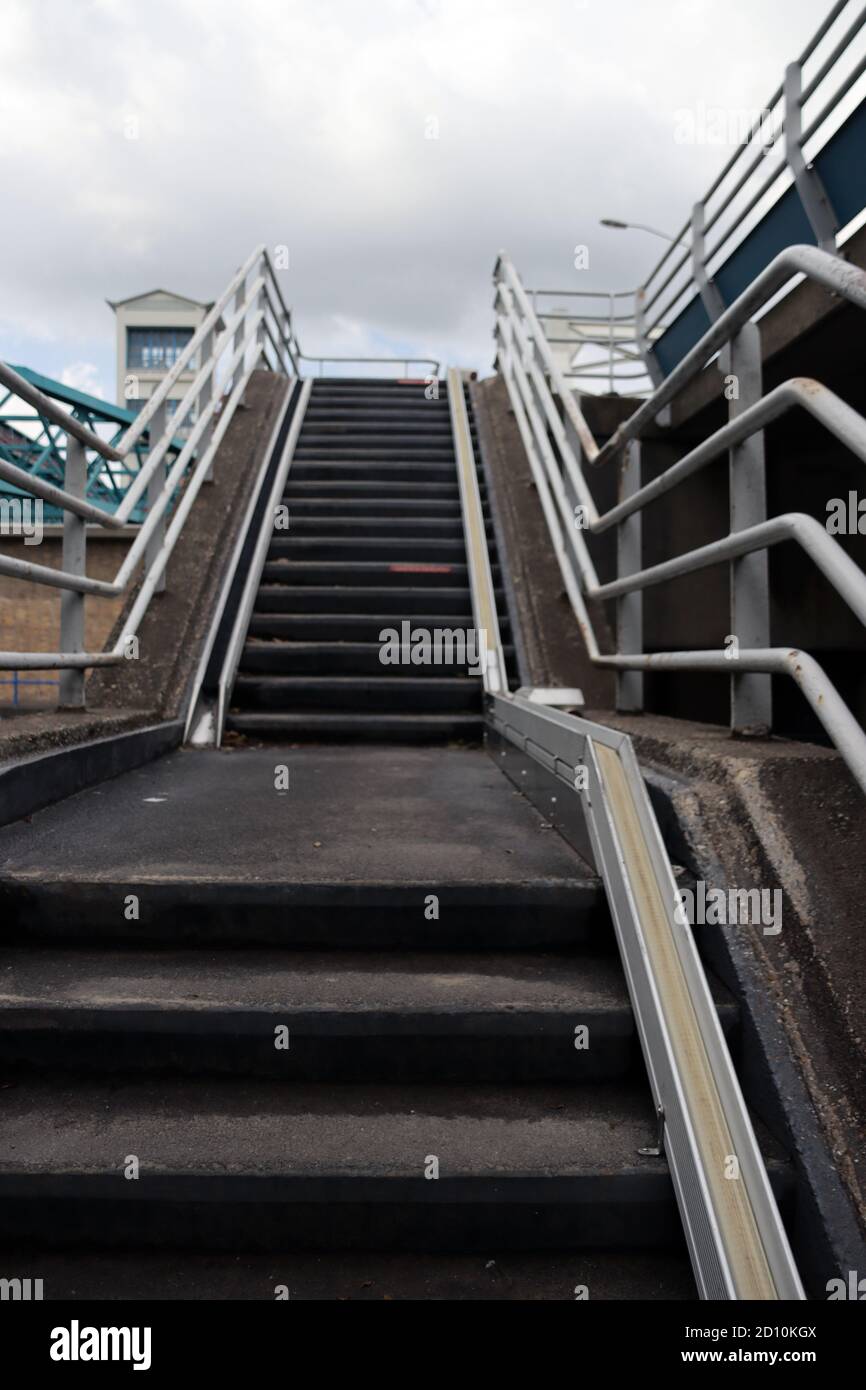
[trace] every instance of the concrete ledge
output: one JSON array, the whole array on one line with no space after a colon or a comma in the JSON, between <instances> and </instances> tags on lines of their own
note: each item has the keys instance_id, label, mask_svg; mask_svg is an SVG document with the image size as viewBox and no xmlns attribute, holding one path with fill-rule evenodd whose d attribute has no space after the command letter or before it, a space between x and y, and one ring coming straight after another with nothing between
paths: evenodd
<instances>
[{"instance_id":1,"label":"concrete ledge","mask_svg":"<svg viewBox=\"0 0 866 1390\"><path fill-rule=\"evenodd\" d=\"M502 562L510 577L510 589L527 671L533 684L545 686L578 686L593 705L613 705L614 680L611 674L589 663L564 587L535 485L502 378L497 376L472 384L470 389L484 467L490 477L501 530ZM602 643L608 631L601 605L590 604L591 616Z\"/></svg>"},{"instance_id":2,"label":"concrete ledge","mask_svg":"<svg viewBox=\"0 0 866 1390\"><path fill-rule=\"evenodd\" d=\"M183 721L173 721L136 729L49 750L0 765L0 825L8 824L86 788L139 766L178 746L183 734Z\"/></svg>"}]
</instances>

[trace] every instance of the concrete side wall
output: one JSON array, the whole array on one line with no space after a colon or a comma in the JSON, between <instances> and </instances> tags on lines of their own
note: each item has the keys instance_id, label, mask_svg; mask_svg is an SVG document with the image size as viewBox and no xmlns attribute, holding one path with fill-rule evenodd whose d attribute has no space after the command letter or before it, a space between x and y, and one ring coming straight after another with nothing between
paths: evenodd
<instances>
[{"instance_id":1,"label":"concrete side wall","mask_svg":"<svg viewBox=\"0 0 866 1390\"><path fill-rule=\"evenodd\" d=\"M241 523L250 488L258 472L275 425L290 389L287 378L259 370L250 380L243 405L237 410L214 462L213 482L204 484L168 565L166 591L153 599L139 629L139 659L93 672L88 681L88 703L92 708L115 709L131 705L145 705L161 718L177 717L182 711L188 686L196 670L222 580ZM109 639L116 640L122 630L123 618L136 599L131 593Z\"/></svg>"},{"instance_id":2,"label":"concrete side wall","mask_svg":"<svg viewBox=\"0 0 866 1390\"><path fill-rule=\"evenodd\" d=\"M609 707L613 701L613 679L589 663L551 548L545 519L504 385L499 376L472 383L471 392L483 461L493 488L503 535L502 565L508 571L514 616L519 626L530 680L535 685L579 687L592 704ZM594 608L593 617L604 640L606 631L603 613Z\"/></svg>"}]
</instances>

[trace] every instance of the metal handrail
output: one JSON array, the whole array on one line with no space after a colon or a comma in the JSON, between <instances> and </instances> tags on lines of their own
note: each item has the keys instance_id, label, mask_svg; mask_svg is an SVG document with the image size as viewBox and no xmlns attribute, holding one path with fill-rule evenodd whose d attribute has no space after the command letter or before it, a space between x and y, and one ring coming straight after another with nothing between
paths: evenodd
<instances>
[{"instance_id":1,"label":"metal handrail","mask_svg":"<svg viewBox=\"0 0 866 1390\"><path fill-rule=\"evenodd\" d=\"M658 333L663 332L690 300L700 297L712 320L723 308L712 284L712 274L719 268L721 252L737 234L745 234L747 221L786 172L798 190L818 245L826 250L835 250L838 222L813 165L816 150L804 157L803 150L827 122L866 71L866 54L845 74L840 67L866 24L866 6L860 5L841 34L806 81L802 71L817 55L820 45L855 0L838 0L775 91L693 210L692 216L643 281L645 324ZM745 189L748 195L710 246L705 243L706 234L738 200ZM750 182L784 135L784 151L754 189ZM690 238L690 250L661 278L680 239ZM803 111L824 88L826 98L803 125ZM675 288L662 305L658 304L663 293L672 284Z\"/></svg>"},{"instance_id":2,"label":"metal handrail","mask_svg":"<svg viewBox=\"0 0 866 1390\"><path fill-rule=\"evenodd\" d=\"M761 444L759 471L751 476L758 496L764 492L762 440L764 426L794 407L804 408L866 464L866 419L819 383L807 378L791 379L764 396L758 387L737 402L728 422L646 485L640 484L639 450L641 436L673 398L718 352L746 351L758 333L750 318L795 271L866 310L866 272L814 247L800 246L783 251L709 330L672 373L599 448L579 404L557 364L519 275L507 255L501 252L495 267L497 364L504 379L571 604L593 663L627 673L657 669L733 671L728 651L642 653L641 590L715 564L762 554L784 539L798 542L862 623L866 624L866 575L813 517L797 512L773 518L755 515L747 525L732 509L730 535L644 570L640 564L640 524L644 508L727 451L734 470L755 466L742 450L757 439ZM802 651L770 647L766 571L759 603L763 608L766 645L747 644L737 655L734 677L785 674L795 679L862 789L866 792L866 734L818 664ZM600 515L584 476L583 459L598 467L618 456L623 462L619 502ZM618 527L617 579L601 584L587 546L586 533L599 533ZM618 601L617 652L601 652L586 604L591 599ZM642 708L642 689L635 693L633 676L628 708ZM732 683L732 723L737 727L737 710Z\"/></svg>"},{"instance_id":3,"label":"metal handrail","mask_svg":"<svg viewBox=\"0 0 866 1390\"><path fill-rule=\"evenodd\" d=\"M8 365L0 362L0 383L66 434L65 486L50 483L5 460L0 460L0 479L64 511L63 567L55 568L0 554L0 574L60 589L66 596L62 610L60 650L53 652L0 652L0 669L55 669L61 671L61 704L84 704L84 672L89 668L119 664L130 655L139 626L154 594L163 587L166 566L202 486L211 478L213 460L254 370L259 364L286 375L301 376L303 362L322 368L326 362L428 367L438 376L439 364L435 359L396 357L314 357L302 351L268 250L259 244L231 278L173 364L116 444L110 445ZM142 562L144 567L136 600L112 649L100 652L86 651L84 641L84 597L117 598L127 594ZM145 433L150 437L147 458L134 474L114 514L93 505L85 497L87 450L114 464L123 464L140 450ZM86 522L113 531L122 529L145 500L147 513L113 580L94 579L86 574ZM166 421L166 403L181 378L189 376L171 422ZM177 430L195 409L195 420L182 447L178 448Z\"/></svg>"},{"instance_id":4,"label":"metal handrail","mask_svg":"<svg viewBox=\"0 0 866 1390\"><path fill-rule=\"evenodd\" d=\"M554 290L542 288L526 288L526 293L538 318L546 324L555 322L573 326L571 335L545 334L547 342L555 347L569 347L573 350L562 375L577 381L606 381L609 393L644 395L651 381L644 360L644 343L641 328L635 314L636 290L602 291L575 289ZM587 312L542 306L539 299L606 301L608 313ZM604 350L604 355L582 362L577 354L588 347ZM629 313L616 312L618 300L631 300L632 307ZM630 387L632 382L645 383L645 389ZM624 384L626 391L617 391Z\"/></svg>"},{"instance_id":5,"label":"metal handrail","mask_svg":"<svg viewBox=\"0 0 866 1390\"><path fill-rule=\"evenodd\" d=\"M126 451L122 451L110 445L23 377L7 364L0 362L0 380L17 397L38 409L43 415L75 438L86 447L92 448L108 460L123 461Z\"/></svg>"}]
</instances>

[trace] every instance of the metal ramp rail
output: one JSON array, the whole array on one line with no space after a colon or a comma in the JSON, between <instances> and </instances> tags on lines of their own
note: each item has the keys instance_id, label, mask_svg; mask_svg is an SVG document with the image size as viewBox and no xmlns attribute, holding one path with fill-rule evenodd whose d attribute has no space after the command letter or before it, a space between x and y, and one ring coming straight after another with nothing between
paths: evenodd
<instances>
[{"instance_id":1,"label":"metal ramp rail","mask_svg":"<svg viewBox=\"0 0 866 1390\"><path fill-rule=\"evenodd\" d=\"M578 800L596 868L603 879L645 1060L658 1121L658 1141L668 1160L698 1289L703 1299L801 1300L805 1295L690 929L677 916L678 895L670 862L629 738L622 733L534 702L530 689L511 694L501 685L495 619L496 609L478 493L460 483L475 621L494 621L488 640L491 660L483 676L490 738L500 745L503 760L515 755L522 764L512 778L532 800L532 777L526 777L526 763L538 765L555 780L562 797ZM459 472L466 481L475 476L475 462L466 423L461 373L449 370L448 386ZM562 692L564 704L574 698L572 692Z\"/></svg>"}]
</instances>

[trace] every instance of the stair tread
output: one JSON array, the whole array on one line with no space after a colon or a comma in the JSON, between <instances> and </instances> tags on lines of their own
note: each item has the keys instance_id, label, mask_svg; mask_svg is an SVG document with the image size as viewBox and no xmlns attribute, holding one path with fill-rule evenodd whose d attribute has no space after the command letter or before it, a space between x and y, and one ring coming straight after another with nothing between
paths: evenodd
<instances>
[{"instance_id":1,"label":"stair tread","mask_svg":"<svg viewBox=\"0 0 866 1390\"><path fill-rule=\"evenodd\" d=\"M313 625L320 622L344 622L348 625L397 626L407 617L404 612L379 615L360 612L340 611L336 609L332 612L323 611L314 613L300 611L273 613L267 610L254 610L252 622L259 622L263 626L284 621ZM411 620L413 625L431 626L438 625L454 627L469 624L473 621L471 612L460 615L441 613L425 613L413 614ZM332 639L339 645L343 645L343 639ZM380 645L371 639L366 645Z\"/></svg>"},{"instance_id":2,"label":"stair tread","mask_svg":"<svg viewBox=\"0 0 866 1390\"><path fill-rule=\"evenodd\" d=\"M219 752L177 752L35 813L30 821L0 828L0 860L4 865L0 910L8 913L8 894L24 884L30 896L58 891L66 903L68 881L112 893L116 884L145 883L183 885L235 884L240 892L276 882L285 885L287 902L297 900L298 885L347 883L359 891L366 884L375 899L377 885L445 884L504 881L517 888L533 880L558 881L578 898L584 885L598 893L596 876L558 836L545 832L541 815L514 790L486 753L473 749L394 747L390 751L350 746L294 749L288 757L291 788L282 798L274 792L274 754L268 749L246 749L242 756ZM251 723L274 720L310 725L316 716L254 715ZM440 715L441 723L480 724L480 720ZM100 845L99 863L94 863L93 844Z\"/></svg>"},{"instance_id":3,"label":"stair tread","mask_svg":"<svg viewBox=\"0 0 866 1390\"><path fill-rule=\"evenodd\" d=\"M327 1013L445 1016L470 1011L498 1018L505 1028L518 1012L561 1014L631 1012L621 968L614 958L571 954L504 952L495 955L472 953L322 953L240 948L220 953L204 950L165 951L55 950L50 953L30 948L6 948L0 952L0 1031L17 1026L16 1011L40 1009L58 1017L77 1011L140 1011L156 1017L167 1011L187 1011L198 1015L221 1010L262 1012Z\"/></svg>"},{"instance_id":4,"label":"stair tread","mask_svg":"<svg viewBox=\"0 0 866 1390\"><path fill-rule=\"evenodd\" d=\"M146 1175L209 1176L222 1182L233 1177L381 1178L390 1184L417 1184L419 1197L445 1196L449 1179L566 1178L592 1175L627 1181L629 1175L666 1175L666 1160L638 1154L654 1134L653 1108L646 1087L613 1085L598 1088L546 1085L507 1087L474 1083L470 1086L425 1084L414 1087L409 1110L405 1086L265 1082L247 1079L133 1079L107 1084L81 1077L74 1086L36 1077L6 1092L0 1150L0 1194L13 1177L102 1175L124 1192L124 1154L140 1154ZM438 1184L424 1181L425 1154L440 1154L443 1167ZM152 1182L141 1180L135 1194L144 1201L153 1191Z\"/></svg>"},{"instance_id":5,"label":"stair tread","mask_svg":"<svg viewBox=\"0 0 866 1390\"><path fill-rule=\"evenodd\" d=\"M39 1265L46 1300L273 1300L276 1285L286 1285L292 1301L473 1300L496 1301L573 1301L578 1284L590 1289L593 1300L694 1300L697 1296L687 1255L657 1251L578 1251L526 1253L493 1249L476 1255L338 1251L322 1253L285 1251L270 1254L135 1250L123 1254L93 1251L69 1252L39 1251ZM5 1250L7 1269L31 1267L32 1251Z\"/></svg>"},{"instance_id":6,"label":"stair tread","mask_svg":"<svg viewBox=\"0 0 866 1390\"><path fill-rule=\"evenodd\" d=\"M310 673L294 675L258 671L239 674L236 684L236 691L248 684L274 683L289 689L315 686L338 688L360 687L374 689L388 689L401 686L406 689L452 686L462 691L480 679L476 676L466 675L372 675L362 672L347 674L332 674Z\"/></svg>"},{"instance_id":7,"label":"stair tread","mask_svg":"<svg viewBox=\"0 0 866 1390\"><path fill-rule=\"evenodd\" d=\"M348 638L344 640L335 639L315 641L268 639L249 637L244 648L260 652L273 651L283 653L312 654L319 653L324 654L330 651L363 655L377 653L381 650L383 643L377 640L358 641ZM465 631L453 619L448 623L449 630L461 633ZM411 625L413 629L419 620L413 617ZM396 630L400 637L400 625L398 621ZM348 615L339 615L342 620Z\"/></svg>"}]
</instances>

